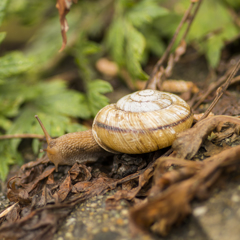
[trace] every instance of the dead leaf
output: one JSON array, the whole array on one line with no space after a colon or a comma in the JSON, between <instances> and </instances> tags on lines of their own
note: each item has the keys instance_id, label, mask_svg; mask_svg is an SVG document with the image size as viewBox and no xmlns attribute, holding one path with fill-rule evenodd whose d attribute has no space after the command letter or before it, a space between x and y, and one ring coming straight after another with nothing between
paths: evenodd
<instances>
[{"instance_id":1,"label":"dead leaf","mask_svg":"<svg viewBox=\"0 0 240 240\"><path fill-rule=\"evenodd\" d=\"M67 37L66 33L68 30L68 24L66 18L67 13L70 11L70 8L72 4L72 2L77 3L78 0L57 0L56 6L57 10L58 8L60 21L61 27L61 32L63 41L62 44L61 49L59 50L60 52L64 50L67 42Z\"/></svg>"},{"instance_id":2,"label":"dead leaf","mask_svg":"<svg viewBox=\"0 0 240 240\"><path fill-rule=\"evenodd\" d=\"M223 140L230 137L231 136L235 133L236 133L237 130L233 127L230 127L228 128L224 131L217 133L215 133L215 137L216 136L213 140L215 142L219 143Z\"/></svg>"},{"instance_id":3,"label":"dead leaf","mask_svg":"<svg viewBox=\"0 0 240 240\"><path fill-rule=\"evenodd\" d=\"M5 223L0 229L0 239L9 239L40 240L44 239L45 240L51 240L59 225L66 217L71 211L73 206L69 205L49 205L44 208L38 209L32 212L21 219L15 222L9 224Z\"/></svg>"},{"instance_id":4,"label":"dead leaf","mask_svg":"<svg viewBox=\"0 0 240 240\"><path fill-rule=\"evenodd\" d=\"M10 212L12 211L14 207L19 203L17 202L12 205L8 207L3 211L0 213L0 218L1 218L5 216Z\"/></svg>"},{"instance_id":5,"label":"dead leaf","mask_svg":"<svg viewBox=\"0 0 240 240\"><path fill-rule=\"evenodd\" d=\"M130 201L133 200L146 183L148 183L150 178L153 176L153 168L147 168L139 177L139 179L138 186L134 188L126 190L120 190L116 192L113 196L108 197L106 201L106 205L107 209L111 209L114 208L119 205L119 201L123 199L126 200Z\"/></svg>"},{"instance_id":6,"label":"dead leaf","mask_svg":"<svg viewBox=\"0 0 240 240\"><path fill-rule=\"evenodd\" d=\"M58 198L59 198L61 202L65 200L69 192L71 191L72 187L70 174L67 175L67 176L62 183L61 182L60 188L58 192Z\"/></svg>"},{"instance_id":7,"label":"dead leaf","mask_svg":"<svg viewBox=\"0 0 240 240\"><path fill-rule=\"evenodd\" d=\"M185 217L191 213L190 201L195 197L202 199L206 197L208 190L219 177L224 167L229 166L233 166L233 164L239 164L240 162L239 156L240 152L240 146L237 146L220 153L203 161L201 168L196 174L189 178L178 183L170 184L167 189L163 191L155 192L155 195L148 197L148 201L145 201L144 203L134 207L130 213L130 218L133 230L136 231L136 229L147 231L152 230L164 236L167 234L172 226L181 222ZM155 183L159 182L161 180L157 179Z\"/></svg>"},{"instance_id":8,"label":"dead leaf","mask_svg":"<svg viewBox=\"0 0 240 240\"><path fill-rule=\"evenodd\" d=\"M204 156L208 157L213 156L216 154L217 154L223 151L223 150L231 148L230 146L225 143L224 142L222 146L218 146L214 144L206 139L203 144L202 146L205 148L206 152L205 151Z\"/></svg>"},{"instance_id":9,"label":"dead leaf","mask_svg":"<svg viewBox=\"0 0 240 240\"><path fill-rule=\"evenodd\" d=\"M173 143L172 147L176 153L176 157L181 158L185 158L190 159L196 154L202 143L213 130L217 128L218 132L223 123L229 122L235 124L240 125L240 119L233 117L219 115L221 116L215 116L208 118L205 119L196 123L193 128L187 130L179 134L176 139Z\"/></svg>"},{"instance_id":10,"label":"dead leaf","mask_svg":"<svg viewBox=\"0 0 240 240\"><path fill-rule=\"evenodd\" d=\"M73 181L88 181L90 180L92 176L90 171L89 170L86 165L75 163L71 168L69 171L70 176Z\"/></svg>"},{"instance_id":11,"label":"dead leaf","mask_svg":"<svg viewBox=\"0 0 240 240\"><path fill-rule=\"evenodd\" d=\"M152 229L165 236L168 232L173 224L182 220L191 213L191 208L188 201L192 199L192 195L189 191L189 187L192 185L191 182L184 182L186 181L174 185L158 196L156 196L153 198L149 199L149 201L139 206L134 207L130 212L130 220L132 224L144 231L148 231L153 224L157 224L158 228Z\"/></svg>"}]
</instances>

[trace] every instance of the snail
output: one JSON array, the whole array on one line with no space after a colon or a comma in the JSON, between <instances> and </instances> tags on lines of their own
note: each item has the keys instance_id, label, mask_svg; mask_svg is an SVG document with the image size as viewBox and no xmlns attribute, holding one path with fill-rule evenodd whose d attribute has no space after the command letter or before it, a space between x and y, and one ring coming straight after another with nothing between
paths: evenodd
<instances>
[{"instance_id":1,"label":"snail","mask_svg":"<svg viewBox=\"0 0 240 240\"><path fill-rule=\"evenodd\" d=\"M108 155L109 153L119 154L117 153L140 154L155 151L159 149L167 147L171 145L175 139L177 134L192 126L193 115L189 106L184 100L174 94L147 89L130 94L123 97L115 104L108 105L99 111L96 116L93 123L92 130L85 131L66 134L56 139L52 139L46 130L39 118L35 116L42 128L48 144L46 151L50 161L54 163L57 171L58 165L72 165L77 161L81 163L86 162L94 162L101 156Z\"/></svg>"}]
</instances>

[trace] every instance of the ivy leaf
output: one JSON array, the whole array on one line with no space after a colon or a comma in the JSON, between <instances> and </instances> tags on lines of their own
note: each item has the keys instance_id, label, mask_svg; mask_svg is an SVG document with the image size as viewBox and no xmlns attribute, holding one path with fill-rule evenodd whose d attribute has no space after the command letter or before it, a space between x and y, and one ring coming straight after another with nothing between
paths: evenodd
<instances>
[{"instance_id":1,"label":"ivy leaf","mask_svg":"<svg viewBox=\"0 0 240 240\"><path fill-rule=\"evenodd\" d=\"M101 80L95 80L90 82L89 81L88 86L87 97L89 105L89 108L93 116L95 116L100 109L106 106L109 102L108 98L101 94L107 93L112 91L112 88L110 84L105 81Z\"/></svg>"}]
</instances>

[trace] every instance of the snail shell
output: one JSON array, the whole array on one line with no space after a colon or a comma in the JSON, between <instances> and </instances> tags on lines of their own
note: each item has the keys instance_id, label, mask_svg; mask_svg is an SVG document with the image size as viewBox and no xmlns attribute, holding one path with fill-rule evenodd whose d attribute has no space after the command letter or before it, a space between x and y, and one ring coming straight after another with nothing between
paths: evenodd
<instances>
[{"instance_id":1,"label":"snail shell","mask_svg":"<svg viewBox=\"0 0 240 240\"><path fill-rule=\"evenodd\" d=\"M94 120L92 130L94 138L101 147L107 151L115 153L141 154L142 153L151 152L171 145L178 133L190 128L193 120L193 115L189 106L186 102L179 97L173 94L154 90L142 90L128 95L122 98L115 104L108 105L99 111Z\"/></svg>"}]
</instances>

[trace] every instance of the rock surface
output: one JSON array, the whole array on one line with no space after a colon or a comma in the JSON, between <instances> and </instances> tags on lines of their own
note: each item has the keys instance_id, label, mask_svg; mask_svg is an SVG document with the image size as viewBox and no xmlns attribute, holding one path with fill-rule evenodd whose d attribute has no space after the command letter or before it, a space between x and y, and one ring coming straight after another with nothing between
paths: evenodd
<instances>
[{"instance_id":1,"label":"rock surface","mask_svg":"<svg viewBox=\"0 0 240 240\"><path fill-rule=\"evenodd\" d=\"M193 202L193 214L179 226L174 227L167 237L163 237L145 233L146 234L141 233L134 237L131 235L128 217L128 207L123 200L116 210L107 210L105 207L105 201L107 197L113 194L113 192L108 193L103 196L97 196L77 206L67 219L58 232L54 235L54 240L73 240L78 239L85 240L125 240L129 239L144 240L161 240L159 239L172 240L238 240L240 235L240 230L239 226L240 220L240 179L227 183L226 182L224 189L220 189L216 188L212 191L211 196L208 200L200 202Z\"/></svg>"}]
</instances>

